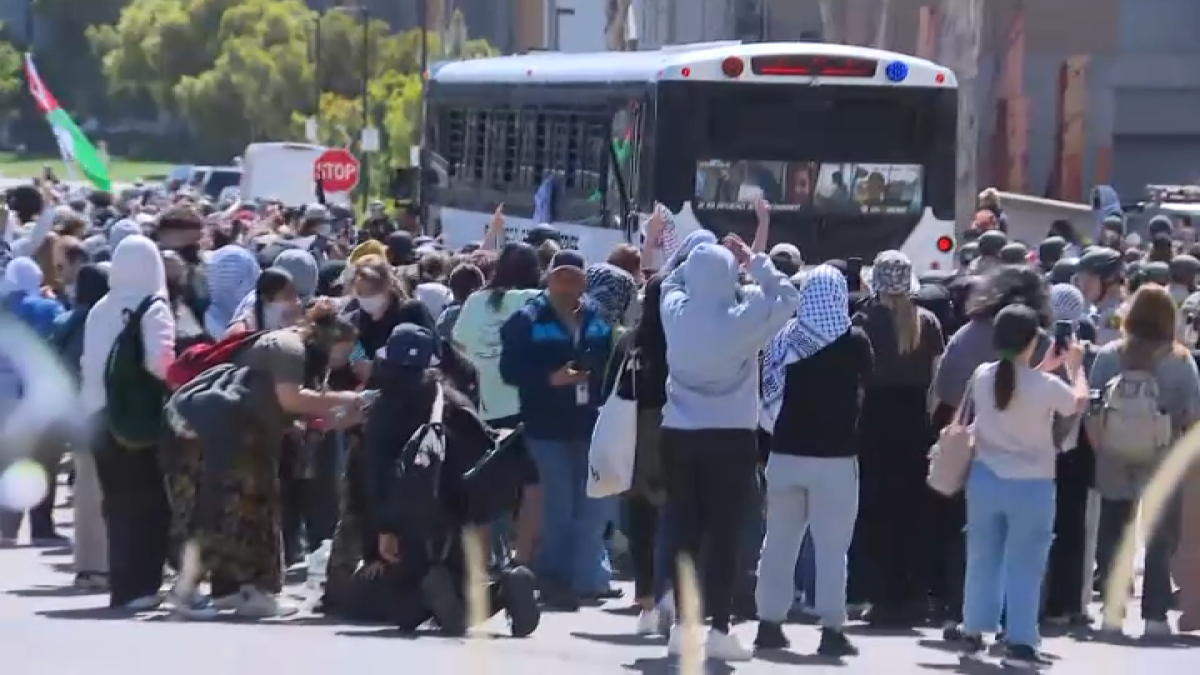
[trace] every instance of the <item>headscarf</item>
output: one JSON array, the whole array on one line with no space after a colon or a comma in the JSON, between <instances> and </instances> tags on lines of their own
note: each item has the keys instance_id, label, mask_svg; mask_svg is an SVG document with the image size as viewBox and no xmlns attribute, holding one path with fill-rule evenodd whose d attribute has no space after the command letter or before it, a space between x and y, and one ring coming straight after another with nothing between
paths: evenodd
<instances>
[{"instance_id":1,"label":"headscarf","mask_svg":"<svg viewBox=\"0 0 1200 675\"><path fill-rule=\"evenodd\" d=\"M76 282L75 308L80 309L89 309L105 295L109 292L108 273L107 269L95 264L87 264L80 268Z\"/></svg>"},{"instance_id":2,"label":"headscarf","mask_svg":"<svg viewBox=\"0 0 1200 675\"><path fill-rule=\"evenodd\" d=\"M1080 290L1071 284L1062 283L1051 286L1049 293L1049 303L1055 321L1069 321L1077 323L1087 317L1088 311L1088 304Z\"/></svg>"},{"instance_id":3,"label":"headscarf","mask_svg":"<svg viewBox=\"0 0 1200 675\"><path fill-rule=\"evenodd\" d=\"M289 248L283 251L274 259L272 266L284 269L291 275L298 295L302 298L309 298L316 293L318 285L319 269L316 261L312 254L302 249Z\"/></svg>"},{"instance_id":4,"label":"headscarf","mask_svg":"<svg viewBox=\"0 0 1200 675\"><path fill-rule=\"evenodd\" d=\"M371 239L358 245L352 250L347 259L347 263L354 264L363 257L370 255L377 255L387 260L388 247L377 240Z\"/></svg>"},{"instance_id":5,"label":"headscarf","mask_svg":"<svg viewBox=\"0 0 1200 675\"><path fill-rule=\"evenodd\" d=\"M589 266L586 271L587 294L596 305L600 316L613 326L621 324L630 304L637 292L637 283L628 272L609 263L599 263Z\"/></svg>"},{"instance_id":6,"label":"headscarf","mask_svg":"<svg viewBox=\"0 0 1200 675\"><path fill-rule=\"evenodd\" d=\"M138 235L142 234L142 228L132 220L128 219L122 219L113 224L109 229L107 237L108 248L115 249L124 238L131 235Z\"/></svg>"},{"instance_id":7,"label":"headscarf","mask_svg":"<svg viewBox=\"0 0 1200 675\"><path fill-rule=\"evenodd\" d=\"M785 370L788 365L810 357L845 334L850 327L848 290L845 275L833 265L823 264L808 273L800 290L801 298L797 316L789 320L769 344L764 361L762 389L764 407L771 419L770 429L772 429L784 394Z\"/></svg>"},{"instance_id":8,"label":"headscarf","mask_svg":"<svg viewBox=\"0 0 1200 675\"><path fill-rule=\"evenodd\" d=\"M910 259L903 253L897 250L882 251L875 259L871 271L871 288L878 295L910 295L916 292L919 287L913 274L913 268Z\"/></svg>"},{"instance_id":9,"label":"headscarf","mask_svg":"<svg viewBox=\"0 0 1200 675\"><path fill-rule=\"evenodd\" d=\"M12 260L6 268L4 278L6 292L12 293L17 292L25 294L35 294L40 293L43 283L43 274L41 268L31 257L19 257Z\"/></svg>"},{"instance_id":10,"label":"headscarf","mask_svg":"<svg viewBox=\"0 0 1200 675\"><path fill-rule=\"evenodd\" d=\"M208 266L208 288L210 303L205 316L206 328L211 335L221 335L232 320L242 300L255 289L257 279L261 271L257 258L248 250L243 247L231 244L223 247L214 252Z\"/></svg>"}]
</instances>

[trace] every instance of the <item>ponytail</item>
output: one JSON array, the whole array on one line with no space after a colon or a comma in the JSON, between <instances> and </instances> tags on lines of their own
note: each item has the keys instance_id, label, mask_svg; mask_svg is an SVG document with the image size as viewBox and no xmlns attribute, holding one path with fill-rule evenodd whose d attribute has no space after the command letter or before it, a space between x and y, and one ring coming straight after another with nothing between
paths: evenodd
<instances>
[{"instance_id":1,"label":"ponytail","mask_svg":"<svg viewBox=\"0 0 1200 675\"><path fill-rule=\"evenodd\" d=\"M1016 377L1016 367L1012 358L1004 357L999 362L995 372L993 393L996 409L1002 411L1006 410L1010 404L1015 393Z\"/></svg>"}]
</instances>

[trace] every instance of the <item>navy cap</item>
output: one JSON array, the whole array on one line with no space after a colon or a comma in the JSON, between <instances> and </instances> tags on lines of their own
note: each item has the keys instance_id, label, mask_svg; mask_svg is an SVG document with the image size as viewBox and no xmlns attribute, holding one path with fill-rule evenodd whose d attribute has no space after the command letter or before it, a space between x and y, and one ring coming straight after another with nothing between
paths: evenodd
<instances>
[{"instance_id":1,"label":"navy cap","mask_svg":"<svg viewBox=\"0 0 1200 675\"><path fill-rule=\"evenodd\" d=\"M430 330L420 325L409 323L401 323L394 328L380 356L386 366L393 368L418 369L425 369L431 366L439 350L439 340Z\"/></svg>"},{"instance_id":2,"label":"navy cap","mask_svg":"<svg viewBox=\"0 0 1200 675\"><path fill-rule=\"evenodd\" d=\"M536 247L548 240L552 240L561 243L562 236L560 231L551 225L545 223L541 223L530 228L526 233L525 242Z\"/></svg>"},{"instance_id":3,"label":"navy cap","mask_svg":"<svg viewBox=\"0 0 1200 675\"><path fill-rule=\"evenodd\" d=\"M551 260L547 273L552 273L559 269L568 268L575 268L583 272L587 267L585 258L577 250L564 249L555 253Z\"/></svg>"}]
</instances>

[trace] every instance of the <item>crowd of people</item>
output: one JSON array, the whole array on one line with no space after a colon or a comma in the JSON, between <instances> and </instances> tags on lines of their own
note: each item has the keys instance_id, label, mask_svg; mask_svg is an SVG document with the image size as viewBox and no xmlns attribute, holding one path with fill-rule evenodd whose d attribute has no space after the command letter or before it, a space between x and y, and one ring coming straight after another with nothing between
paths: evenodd
<instances>
[{"instance_id":1,"label":"crowd of people","mask_svg":"<svg viewBox=\"0 0 1200 675\"><path fill-rule=\"evenodd\" d=\"M281 595L288 566L305 564L325 580L316 613L415 629L428 622L456 635L471 627L465 587L470 549L486 550L486 607L505 613L515 636L535 632L543 607L563 611L621 596L614 574L632 575L638 634L663 636L674 655L698 627L679 623L680 559L694 560L699 572L708 657L732 661L791 646L782 626L799 612L819 624L819 655L844 658L859 653L844 628L852 617L884 629L937 623L968 659L980 655L994 634L1009 666L1041 665L1039 626L1087 624L1092 594L1113 567L1119 538L1137 515L1141 492L1178 437L1200 418L1200 379L1193 354L1200 325L1199 262L1179 224L1156 219L1144 247L1125 239L1119 218L1105 224L1105 240L1084 247L1059 226L1034 252L1004 235L1002 212L985 203L955 271L923 274L899 251L884 251L864 272L861 261L833 260L810 266L790 243L770 248L770 206L760 202L754 241L700 230L679 238L665 209L651 217L642 246L619 245L605 261L587 261L546 224L510 242L499 210L481 241L456 252L375 207L357 231L322 203L295 210L276 204L205 204L188 197L70 200L45 185L10 192L3 251L3 312L22 323L58 356L89 421L82 433L64 422L39 428L32 456L52 478L70 453L76 584L133 613L164 608L186 619L287 617L301 609ZM1146 536L1141 612L1147 637L1171 634L1168 613L1180 608L1179 631L1200 630L1200 583L1186 568L1200 561L1200 483L1193 475L1176 493L1161 524ZM621 496L589 498L589 452L600 409L612 395L637 404L633 480ZM928 488L929 454L941 428L970 423L974 453L961 489L949 495ZM33 544L68 544L55 528L53 479L48 495L28 513ZM7 430L27 388L11 357L0 373ZM15 546L24 514L11 508L0 516L0 541ZM736 620L757 620L757 638L748 646L730 628Z\"/></svg>"}]
</instances>

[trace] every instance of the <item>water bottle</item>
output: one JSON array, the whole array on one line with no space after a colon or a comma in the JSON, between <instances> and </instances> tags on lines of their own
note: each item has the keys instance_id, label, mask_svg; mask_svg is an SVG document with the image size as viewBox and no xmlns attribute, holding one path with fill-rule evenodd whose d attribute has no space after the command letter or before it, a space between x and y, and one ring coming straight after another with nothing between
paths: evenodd
<instances>
[{"instance_id":1,"label":"water bottle","mask_svg":"<svg viewBox=\"0 0 1200 675\"><path fill-rule=\"evenodd\" d=\"M324 592L327 574L327 568L331 554L332 543L331 539L325 539L316 551L307 556L307 570L306 587L310 595L318 597Z\"/></svg>"}]
</instances>

